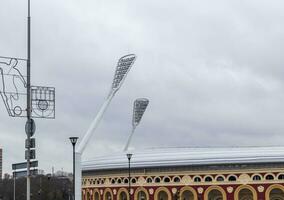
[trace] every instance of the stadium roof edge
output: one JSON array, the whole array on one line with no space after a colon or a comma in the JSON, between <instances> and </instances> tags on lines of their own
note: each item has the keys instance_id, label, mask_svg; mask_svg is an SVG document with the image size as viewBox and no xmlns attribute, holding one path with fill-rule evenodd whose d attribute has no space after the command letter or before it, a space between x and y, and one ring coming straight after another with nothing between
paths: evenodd
<instances>
[{"instance_id":1,"label":"stadium roof edge","mask_svg":"<svg viewBox=\"0 0 284 200\"><path fill-rule=\"evenodd\" d=\"M275 163L284 162L284 146L273 146L269 147L212 147L184 148L186 147L178 148L165 148L155 149L139 150L131 152L133 155L131 161L131 168L138 168L160 167L183 166L207 165L226 164L239 164L262 163ZM98 170L121 169L126 169L128 166L128 162L125 151L110 155L102 156L86 161L82 162L83 171Z\"/></svg>"}]
</instances>

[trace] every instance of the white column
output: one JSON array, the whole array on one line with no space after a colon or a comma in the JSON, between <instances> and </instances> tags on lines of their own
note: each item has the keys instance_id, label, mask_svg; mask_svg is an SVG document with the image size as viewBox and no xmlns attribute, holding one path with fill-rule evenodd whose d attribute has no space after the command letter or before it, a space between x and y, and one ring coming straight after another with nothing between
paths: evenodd
<instances>
[{"instance_id":1,"label":"white column","mask_svg":"<svg viewBox=\"0 0 284 200\"><path fill-rule=\"evenodd\" d=\"M81 162L81 153L77 152L75 152L75 200L82 200L81 190L82 186L82 179Z\"/></svg>"}]
</instances>

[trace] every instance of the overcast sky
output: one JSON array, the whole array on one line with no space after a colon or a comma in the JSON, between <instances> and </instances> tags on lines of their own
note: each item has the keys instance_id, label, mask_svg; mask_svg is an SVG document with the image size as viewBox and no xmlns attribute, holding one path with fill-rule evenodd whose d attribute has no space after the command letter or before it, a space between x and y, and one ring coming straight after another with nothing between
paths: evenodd
<instances>
[{"instance_id":1,"label":"overcast sky","mask_svg":"<svg viewBox=\"0 0 284 200\"><path fill-rule=\"evenodd\" d=\"M56 86L56 120L36 119L37 130L35 134L37 145L37 157L40 167L50 174L52 166L57 170L72 171L72 148L68 136L77 136L82 138L106 97L110 87L118 58L129 53L135 53L138 57L122 87L113 100L83 156L84 161L96 156L122 151L131 129L132 108L134 99L141 97L149 98L150 104L134 136L130 146L135 149L166 147L227 146L269 146L282 145L284 138L284 66L284 25L283 0L243 0L239 1L227 0L180 0L176 1L148 0L48 0L32 1L32 85ZM26 0L0 0L0 55L26 58ZM3 149L4 172L10 172L12 163L24 161L25 119L9 117L1 100L0 105L0 145Z\"/></svg>"}]
</instances>

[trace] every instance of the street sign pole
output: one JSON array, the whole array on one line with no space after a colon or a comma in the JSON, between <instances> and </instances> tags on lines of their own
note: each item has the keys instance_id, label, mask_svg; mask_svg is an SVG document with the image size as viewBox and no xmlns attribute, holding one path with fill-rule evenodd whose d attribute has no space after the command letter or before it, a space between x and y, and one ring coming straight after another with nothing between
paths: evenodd
<instances>
[{"instance_id":1,"label":"street sign pole","mask_svg":"<svg viewBox=\"0 0 284 200\"><path fill-rule=\"evenodd\" d=\"M23 85L26 89L26 93L22 91L20 92L14 82L12 83L8 81L5 85L4 78L1 83L0 94L10 117L27 117L26 128L25 126L27 137L25 145L25 152L27 164L26 167L27 168L26 175L26 181L27 185L26 192L26 199L30 200L30 179L31 173L30 166L31 160L35 159L35 139L31 137L34 135L35 128L35 124L32 118L44 118L55 119L55 88L51 87L35 86L31 86L31 0L27 0L27 59L23 59L11 57L6 57L0 56L0 59L5 59L1 63L5 64L11 68L8 74L3 73L2 67L0 75L3 76L11 76L19 78L22 81ZM26 61L26 76L23 75L20 69ZM26 105L23 106L22 98L19 98L19 96L26 95ZM13 91L6 90L11 85L17 91ZM8 96L17 96L18 98L11 98L8 102Z\"/></svg>"},{"instance_id":2,"label":"street sign pole","mask_svg":"<svg viewBox=\"0 0 284 200\"><path fill-rule=\"evenodd\" d=\"M16 200L16 178L20 177L24 177L27 176L27 169L28 163L26 162L21 162L23 163L18 163L12 164L13 176L13 183L14 181L13 190L13 199ZM29 166L35 168L31 171L30 169L29 171L30 175L37 175L38 173L38 169L36 169L38 166L38 162L37 160L29 163ZM19 170L21 171L16 171Z\"/></svg>"},{"instance_id":3,"label":"street sign pole","mask_svg":"<svg viewBox=\"0 0 284 200\"><path fill-rule=\"evenodd\" d=\"M27 29L27 122L30 121L31 117L31 108L30 89L31 87L30 82L31 76L30 78L31 71L30 73L31 63L31 23L30 4L30 0L28 0L28 10ZM30 200L30 152L30 137L31 137L29 132L27 132L27 140L28 146L27 151L28 149L27 160L27 192L26 199L29 200Z\"/></svg>"}]
</instances>

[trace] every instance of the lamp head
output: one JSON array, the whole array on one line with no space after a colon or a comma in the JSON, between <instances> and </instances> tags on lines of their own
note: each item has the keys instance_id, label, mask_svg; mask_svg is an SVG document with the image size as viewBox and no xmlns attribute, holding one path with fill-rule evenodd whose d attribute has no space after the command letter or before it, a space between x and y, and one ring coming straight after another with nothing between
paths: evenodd
<instances>
[{"instance_id":1,"label":"lamp head","mask_svg":"<svg viewBox=\"0 0 284 200\"><path fill-rule=\"evenodd\" d=\"M78 139L78 137L69 137L70 140L73 146L75 145Z\"/></svg>"},{"instance_id":2,"label":"lamp head","mask_svg":"<svg viewBox=\"0 0 284 200\"><path fill-rule=\"evenodd\" d=\"M132 155L131 153L127 153L126 155L129 161L131 159Z\"/></svg>"},{"instance_id":3,"label":"lamp head","mask_svg":"<svg viewBox=\"0 0 284 200\"><path fill-rule=\"evenodd\" d=\"M121 86L127 74L134 63L136 59L136 55L134 54L129 54L120 58L117 64L117 66L114 77L112 85L112 89L117 91Z\"/></svg>"},{"instance_id":4,"label":"lamp head","mask_svg":"<svg viewBox=\"0 0 284 200\"><path fill-rule=\"evenodd\" d=\"M133 119L132 123L133 127L139 126L137 125L139 124L146 109L149 103L149 100L145 98L138 98L140 99L136 99L134 103L133 114Z\"/></svg>"}]
</instances>

